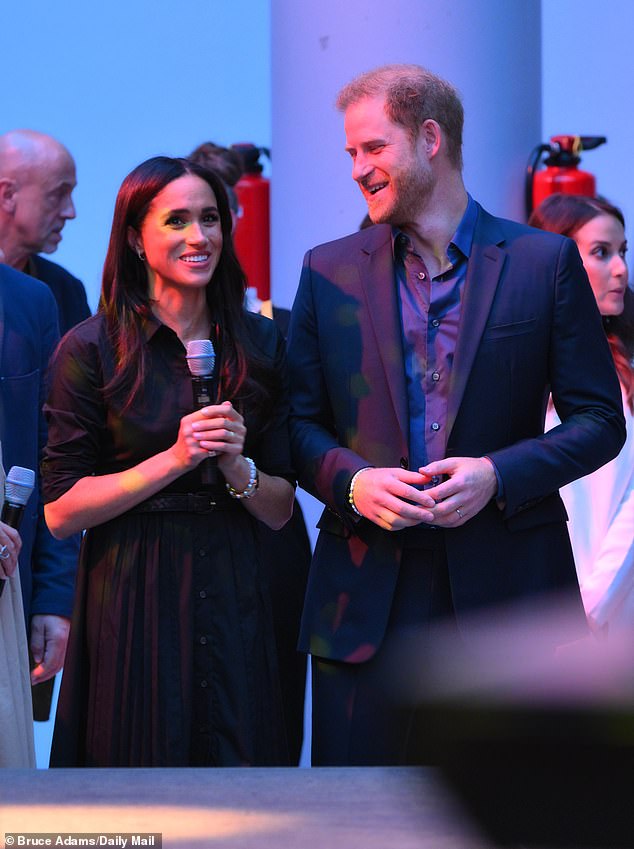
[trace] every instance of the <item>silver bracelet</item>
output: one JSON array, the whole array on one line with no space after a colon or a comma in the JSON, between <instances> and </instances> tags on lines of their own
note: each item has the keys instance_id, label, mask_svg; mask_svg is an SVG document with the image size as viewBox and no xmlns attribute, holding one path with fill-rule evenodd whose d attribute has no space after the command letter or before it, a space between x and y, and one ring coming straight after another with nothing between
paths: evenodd
<instances>
[{"instance_id":1,"label":"silver bracelet","mask_svg":"<svg viewBox=\"0 0 634 849\"><path fill-rule=\"evenodd\" d=\"M241 491L235 490L227 481L225 485L230 496L235 499L246 499L252 497L258 489L259 483L259 474L255 463L250 457L245 457L249 467L249 480L247 485L244 490Z\"/></svg>"},{"instance_id":2,"label":"silver bracelet","mask_svg":"<svg viewBox=\"0 0 634 849\"><path fill-rule=\"evenodd\" d=\"M356 481L359 475L365 471L369 469L375 467L369 466L360 469L354 474L350 482L348 490L348 501L351 508L356 515L363 518L363 515L357 508L354 502L354 489Z\"/></svg>"}]
</instances>

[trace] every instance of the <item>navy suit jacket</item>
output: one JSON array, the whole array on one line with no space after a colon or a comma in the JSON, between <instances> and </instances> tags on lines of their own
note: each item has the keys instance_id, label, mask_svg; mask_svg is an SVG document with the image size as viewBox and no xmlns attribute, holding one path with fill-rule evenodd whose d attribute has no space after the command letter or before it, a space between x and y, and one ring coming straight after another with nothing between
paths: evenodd
<instances>
[{"instance_id":1,"label":"navy suit jacket","mask_svg":"<svg viewBox=\"0 0 634 849\"><path fill-rule=\"evenodd\" d=\"M444 531L452 595L459 623L469 621L462 615L480 607L520 601L536 594L564 591L578 611L580 627L583 615L559 488L603 464L619 452L625 434L620 391L600 317L575 244L572 240L493 217L480 207L463 295L459 332L450 379L446 456L489 456L497 467L503 485L504 507L493 501L461 527ZM394 277L390 225L378 225L307 252L293 311L289 336L292 451L301 486L325 503L307 593L299 647L319 656L355 662L369 658L381 645L398 576L400 557L409 531L387 532L365 519L355 520L345 502L350 478L360 467L408 467L408 413L398 300ZM550 391L563 424L545 435L542 428Z\"/></svg>"},{"instance_id":2,"label":"navy suit jacket","mask_svg":"<svg viewBox=\"0 0 634 849\"><path fill-rule=\"evenodd\" d=\"M46 374L49 360L59 338L57 310L53 295L45 284L0 263L0 433L5 471L16 465L36 471L36 487L25 509L20 528L23 545L19 560L21 583L27 624L32 614L52 614L69 617L72 607L78 548L78 538L60 541L53 538L45 524L39 486L39 462L46 440L46 426L42 410L47 391Z\"/></svg>"}]
</instances>

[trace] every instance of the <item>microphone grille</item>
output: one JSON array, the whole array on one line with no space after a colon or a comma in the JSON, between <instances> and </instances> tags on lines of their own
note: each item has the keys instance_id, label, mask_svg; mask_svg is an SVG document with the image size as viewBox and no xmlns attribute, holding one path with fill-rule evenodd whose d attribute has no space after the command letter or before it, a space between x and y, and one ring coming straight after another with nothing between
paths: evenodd
<instances>
[{"instance_id":1,"label":"microphone grille","mask_svg":"<svg viewBox=\"0 0 634 849\"><path fill-rule=\"evenodd\" d=\"M211 340L207 339L189 341L186 346L187 352L186 356L188 368L193 376L200 377L208 376L213 373L215 364L215 352Z\"/></svg>"},{"instance_id":2,"label":"microphone grille","mask_svg":"<svg viewBox=\"0 0 634 849\"><path fill-rule=\"evenodd\" d=\"M5 482L5 499L9 502L22 506L26 505L35 485L35 474L33 470L17 466L12 466L7 475Z\"/></svg>"}]
</instances>

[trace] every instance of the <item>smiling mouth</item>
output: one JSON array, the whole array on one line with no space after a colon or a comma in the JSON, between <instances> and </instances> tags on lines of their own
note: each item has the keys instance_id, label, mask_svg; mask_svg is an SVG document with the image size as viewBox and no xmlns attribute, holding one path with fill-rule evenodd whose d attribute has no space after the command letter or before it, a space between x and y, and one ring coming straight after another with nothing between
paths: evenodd
<instances>
[{"instance_id":1,"label":"smiling mouth","mask_svg":"<svg viewBox=\"0 0 634 849\"><path fill-rule=\"evenodd\" d=\"M364 185L364 189L366 193L372 196L375 195L386 187L388 185L387 181L382 183L377 184L370 186Z\"/></svg>"},{"instance_id":2,"label":"smiling mouth","mask_svg":"<svg viewBox=\"0 0 634 849\"><path fill-rule=\"evenodd\" d=\"M192 264L198 264L203 263L209 260L211 254L199 254L195 255L182 256L180 259L185 262Z\"/></svg>"}]
</instances>

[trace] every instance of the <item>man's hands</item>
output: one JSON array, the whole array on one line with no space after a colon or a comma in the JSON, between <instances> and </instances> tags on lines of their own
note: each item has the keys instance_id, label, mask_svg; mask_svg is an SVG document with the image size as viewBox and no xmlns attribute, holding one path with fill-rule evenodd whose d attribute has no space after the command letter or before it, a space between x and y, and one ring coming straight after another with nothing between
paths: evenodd
<instances>
[{"instance_id":1,"label":"man's hands","mask_svg":"<svg viewBox=\"0 0 634 849\"><path fill-rule=\"evenodd\" d=\"M498 482L493 463L487 458L454 457L431 463L419 470L429 481L433 476L446 477L443 482L425 491L427 495L433 497L437 503L434 509L434 524L440 527L449 528L460 526L482 510L496 495L498 490Z\"/></svg>"},{"instance_id":2,"label":"man's hands","mask_svg":"<svg viewBox=\"0 0 634 849\"><path fill-rule=\"evenodd\" d=\"M70 621L62 616L39 614L33 616L31 622L31 635L30 646L32 655L36 665L31 672L31 681L33 685L44 682L55 675L63 666L70 625Z\"/></svg>"},{"instance_id":3,"label":"man's hands","mask_svg":"<svg viewBox=\"0 0 634 849\"><path fill-rule=\"evenodd\" d=\"M492 462L486 458L455 457L431 463L416 472L407 471L399 468L368 468L358 475L354 488L354 502L357 509L362 515L382 528L393 531L423 523L445 528L454 528L463 524L479 512L497 494L498 482ZM434 476L447 478L441 483L424 491L416 488L430 482Z\"/></svg>"},{"instance_id":4,"label":"man's hands","mask_svg":"<svg viewBox=\"0 0 634 849\"><path fill-rule=\"evenodd\" d=\"M354 487L354 503L358 511L366 518L383 528L392 531L416 525L422 522L433 524L434 520L431 510L434 506L434 498L416 487L428 482L429 478L419 473L396 468L369 468L362 471L356 479Z\"/></svg>"}]
</instances>

